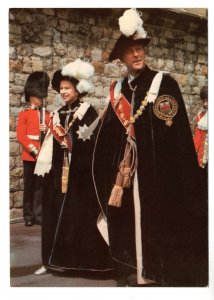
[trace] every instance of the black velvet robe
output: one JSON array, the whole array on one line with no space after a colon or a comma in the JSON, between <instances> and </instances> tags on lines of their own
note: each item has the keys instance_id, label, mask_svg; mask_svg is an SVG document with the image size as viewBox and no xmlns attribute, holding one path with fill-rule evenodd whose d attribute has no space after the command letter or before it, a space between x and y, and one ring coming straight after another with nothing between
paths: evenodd
<instances>
[{"instance_id":1,"label":"black velvet robe","mask_svg":"<svg viewBox=\"0 0 214 300\"><path fill-rule=\"evenodd\" d=\"M158 95L172 95L178 103L178 111L173 120L173 125L169 127L153 113L153 103L148 104L145 110L134 124L138 157L138 165L137 169L141 210L141 229L143 264L143 276L156 281L163 286L203 286L207 284L207 200L201 186L193 140L185 107L180 90L175 80L164 74ZM110 103L98 134L94 154L94 162L93 169L98 197L101 202L108 220L108 224L111 254L114 259L124 264L136 267L133 191L133 187L124 189L122 208L113 207L107 205L112 188L115 183L118 167L123 158L126 141L126 131L116 115ZM146 66L140 75L132 81L132 87L137 86L135 97L134 112L138 109L148 90L156 73ZM130 102L132 94L126 77L122 83L122 92Z\"/></svg>"},{"instance_id":2,"label":"black velvet robe","mask_svg":"<svg viewBox=\"0 0 214 300\"><path fill-rule=\"evenodd\" d=\"M59 267L65 270L82 270L105 271L111 269L111 259L109 253L108 247L97 228L96 224L100 209L96 196L92 179L91 164L95 138L95 133L92 134L91 138L84 141L78 138L77 130L85 124L88 126L94 121L97 116L96 111L90 106L85 115L81 121L76 120L69 132L72 143L72 151L69 175L68 189L66 194L61 194L61 181L63 158L63 151L58 143L54 138L53 153L53 160L51 173L47 176L46 193L44 198L43 213L42 240L42 246L43 264L48 267ZM59 110L60 122L64 128L65 114L60 113L63 110L69 110L66 106ZM70 108L73 108L79 105L79 101L75 101ZM71 112L71 119L73 114Z\"/></svg>"}]
</instances>

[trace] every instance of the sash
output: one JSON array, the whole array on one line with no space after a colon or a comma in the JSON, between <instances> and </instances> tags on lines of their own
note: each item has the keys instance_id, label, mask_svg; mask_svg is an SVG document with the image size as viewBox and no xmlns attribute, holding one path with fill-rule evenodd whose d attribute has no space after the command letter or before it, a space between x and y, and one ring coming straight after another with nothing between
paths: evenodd
<instances>
[{"instance_id":1,"label":"sash","mask_svg":"<svg viewBox=\"0 0 214 300\"><path fill-rule=\"evenodd\" d=\"M63 143L63 139L65 136L60 135L65 133L62 132L64 128L59 126L60 122L58 110L57 110L51 114L51 120L49 124L49 128L44 141L40 150L39 154L35 168L34 173L35 174L43 176L47 173L49 173L52 166L53 144L53 136L57 139L60 144ZM90 106L90 104L86 102L83 102L78 109L74 114L74 116L80 120L82 119ZM58 134L56 131L56 126L58 129ZM68 144L69 142L70 144L70 138L69 140ZM51 130L52 127L52 132Z\"/></svg>"},{"instance_id":2,"label":"sash","mask_svg":"<svg viewBox=\"0 0 214 300\"><path fill-rule=\"evenodd\" d=\"M129 122L124 122L124 118L127 120L129 120L131 116L131 105L129 102L121 92L121 81L114 81L111 86L110 89L110 100L112 107L114 110L118 118L122 124L125 128L127 131L129 128ZM169 72L163 71L159 71L154 77L149 90L146 97L148 103L154 103L158 95L163 76L163 74L167 74ZM134 128L133 124L130 124L130 130L129 134L133 137L135 137ZM121 105L123 109L123 111L121 111L119 102Z\"/></svg>"},{"instance_id":3,"label":"sash","mask_svg":"<svg viewBox=\"0 0 214 300\"><path fill-rule=\"evenodd\" d=\"M50 126L47 132L43 143L39 153L34 171L34 175L35 174L39 176L45 176L46 173L49 173L52 166L53 145L53 135L50 130ZM51 113L51 117L53 117L53 124L56 124L60 122L58 111L56 111Z\"/></svg>"},{"instance_id":4,"label":"sash","mask_svg":"<svg viewBox=\"0 0 214 300\"><path fill-rule=\"evenodd\" d=\"M64 129L60 123L58 123L55 125L53 125L53 116L52 116L50 121L49 128L54 137L63 148L68 148L68 150L71 154L72 147L70 139L68 134L65 129Z\"/></svg>"},{"instance_id":5,"label":"sash","mask_svg":"<svg viewBox=\"0 0 214 300\"><path fill-rule=\"evenodd\" d=\"M127 120L129 120L131 115L131 105L125 97L121 92L115 97L115 89L118 82L116 81L114 81L111 86L110 89L110 100L113 110L114 108L115 113L123 126L127 130L125 131L130 130L129 135L131 135L135 139L134 126L128 122L124 122L124 118ZM123 108L123 111L121 111L120 105L120 103ZM129 127L130 125L130 129Z\"/></svg>"},{"instance_id":6,"label":"sash","mask_svg":"<svg viewBox=\"0 0 214 300\"><path fill-rule=\"evenodd\" d=\"M57 124L53 125L53 117L52 115L51 120L49 127L51 132L55 138L63 148L67 148L69 152L70 153L71 153L72 147L71 141L67 132L63 126L58 122ZM76 119L82 120L82 119L90 106L91 105L87 102L83 102L80 106L76 111L73 116L73 120L70 122L68 130L71 127Z\"/></svg>"}]
</instances>

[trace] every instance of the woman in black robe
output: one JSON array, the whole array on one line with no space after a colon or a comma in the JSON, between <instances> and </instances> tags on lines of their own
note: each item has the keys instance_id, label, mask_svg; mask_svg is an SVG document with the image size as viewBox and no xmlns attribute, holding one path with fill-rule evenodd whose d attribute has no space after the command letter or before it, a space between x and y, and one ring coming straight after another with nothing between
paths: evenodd
<instances>
[{"instance_id":1,"label":"woman in black robe","mask_svg":"<svg viewBox=\"0 0 214 300\"><path fill-rule=\"evenodd\" d=\"M83 87L79 93L78 86L80 78L76 79L72 72L72 76L62 75L63 69L54 73L52 84L53 88L60 93L65 103L65 105L53 114L53 125L50 124L50 130L54 136L53 141L52 164L50 172L46 177L46 188L43 203L42 244L42 258L45 268L65 271L69 270L88 271L107 271L112 269L108 246L102 237L97 227L97 221L100 211L100 207L97 201L93 183L91 167L92 163L92 155L95 139L95 133L93 133L85 140L81 132L92 123L96 118L97 114L93 107L86 103L81 102L80 98L86 94ZM61 188L62 182L62 170L65 155L69 160L69 174L68 178L67 191L62 192ZM66 140L62 142L61 137L56 134L55 124L57 124L58 129L67 131ZM69 67L72 71L73 64Z\"/></svg>"}]
</instances>

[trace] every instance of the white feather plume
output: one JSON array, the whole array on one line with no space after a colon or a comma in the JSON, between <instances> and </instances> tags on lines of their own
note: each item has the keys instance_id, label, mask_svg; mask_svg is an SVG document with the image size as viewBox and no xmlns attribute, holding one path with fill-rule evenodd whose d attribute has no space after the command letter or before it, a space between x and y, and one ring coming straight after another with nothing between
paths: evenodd
<instances>
[{"instance_id":1,"label":"white feather plume","mask_svg":"<svg viewBox=\"0 0 214 300\"><path fill-rule=\"evenodd\" d=\"M62 70L61 74L65 76L73 77L79 81L78 85L77 86L77 90L81 93L88 92L92 92L93 90L92 77L94 74L94 67L89 63L80 59L76 59L75 61L68 64L62 68Z\"/></svg>"},{"instance_id":2,"label":"white feather plume","mask_svg":"<svg viewBox=\"0 0 214 300\"><path fill-rule=\"evenodd\" d=\"M80 80L76 87L79 92L82 93L86 92L88 93L92 93L94 89L93 85L92 85L91 81L88 80L88 81L84 79L83 79L81 80Z\"/></svg>"},{"instance_id":3,"label":"white feather plume","mask_svg":"<svg viewBox=\"0 0 214 300\"><path fill-rule=\"evenodd\" d=\"M83 61L80 59L76 59L75 61L70 63L63 67L62 71L62 75L67 76L73 77L77 79L78 80L84 79L88 79L93 76L94 72L94 67L90 64L87 62Z\"/></svg>"},{"instance_id":4,"label":"white feather plume","mask_svg":"<svg viewBox=\"0 0 214 300\"><path fill-rule=\"evenodd\" d=\"M132 34L137 33L138 38L146 38L147 34L145 31L143 27L143 21L140 16L139 12L135 9L129 9L124 12L123 16L119 18L119 22L120 30L124 35L128 37L134 35Z\"/></svg>"}]
</instances>

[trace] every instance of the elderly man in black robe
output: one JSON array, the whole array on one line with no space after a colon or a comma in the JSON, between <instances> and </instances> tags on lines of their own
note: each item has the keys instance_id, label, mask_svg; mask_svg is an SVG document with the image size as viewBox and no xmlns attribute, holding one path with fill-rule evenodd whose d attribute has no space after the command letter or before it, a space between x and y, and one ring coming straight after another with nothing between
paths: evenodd
<instances>
[{"instance_id":1,"label":"elderly man in black robe","mask_svg":"<svg viewBox=\"0 0 214 300\"><path fill-rule=\"evenodd\" d=\"M204 286L208 285L207 256L207 200L201 188L200 177L198 173L197 160L187 114L181 92L176 81L168 75L151 70L145 63L145 46L152 40L143 29L142 20L137 10L130 9L119 19L120 29L122 33L110 54L110 61L118 59L124 63L128 70L128 76L121 81L114 82L110 88L110 101L98 132L93 159L93 174L97 197L103 208L102 220L106 221L107 227L105 233L118 275L118 286L128 286L132 285L143 286L183 286Z\"/></svg>"}]
</instances>

